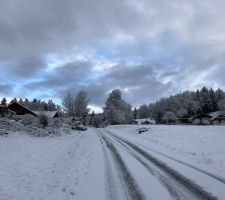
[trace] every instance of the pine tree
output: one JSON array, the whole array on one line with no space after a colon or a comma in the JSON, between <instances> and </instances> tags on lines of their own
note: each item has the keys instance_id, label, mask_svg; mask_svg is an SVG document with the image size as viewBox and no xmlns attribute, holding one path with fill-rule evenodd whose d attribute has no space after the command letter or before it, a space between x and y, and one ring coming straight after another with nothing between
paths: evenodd
<instances>
[{"instance_id":1,"label":"pine tree","mask_svg":"<svg viewBox=\"0 0 225 200\"><path fill-rule=\"evenodd\" d=\"M5 97L1 100L1 105L6 106L7 105L7 101Z\"/></svg>"},{"instance_id":2,"label":"pine tree","mask_svg":"<svg viewBox=\"0 0 225 200\"><path fill-rule=\"evenodd\" d=\"M138 115L138 111L136 107L135 107L133 111L133 119L137 119Z\"/></svg>"},{"instance_id":3,"label":"pine tree","mask_svg":"<svg viewBox=\"0 0 225 200\"><path fill-rule=\"evenodd\" d=\"M50 99L51 100L48 100L47 106L47 110L52 111L56 111L57 110L56 107L55 103ZM46 104L45 107L43 108L46 108Z\"/></svg>"},{"instance_id":4,"label":"pine tree","mask_svg":"<svg viewBox=\"0 0 225 200\"><path fill-rule=\"evenodd\" d=\"M15 103L18 102L16 98L15 98L11 100L11 103Z\"/></svg>"},{"instance_id":5,"label":"pine tree","mask_svg":"<svg viewBox=\"0 0 225 200\"><path fill-rule=\"evenodd\" d=\"M150 117L149 106L145 104L146 105L141 105L139 109L138 110L138 118L142 119L147 118L149 118Z\"/></svg>"},{"instance_id":6,"label":"pine tree","mask_svg":"<svg viewBox=\"0 0 225 200\"><path fill-rule=\"evenodd\" d=\"M20 98L19 101L19 102L22 106L24 103L22 98Z\"/></svg>"}]
</instances>

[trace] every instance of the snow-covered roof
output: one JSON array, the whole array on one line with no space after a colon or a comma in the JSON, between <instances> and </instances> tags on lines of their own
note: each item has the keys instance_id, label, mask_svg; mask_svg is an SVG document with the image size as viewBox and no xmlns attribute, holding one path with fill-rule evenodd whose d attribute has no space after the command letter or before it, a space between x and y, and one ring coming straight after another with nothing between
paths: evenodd
<instances>
[{"instance_id":1,"label":"snow-covered roof","mask_svg":"<svg viewBox=\"0 0 225 200\"><path fill-rule=\"evenodd\" d=\"M203 116L207 116L211 118L210 120L213 120L218 117L218 116L223 115L225 116L225 111L215 111L217 112L213 112L206 114L208 113L201 113L191 117L190 119L193 120L195 118L202 117Z\"/></svg>"},{"instance_id":2,"label":"snow-covered roof","mask_svg":"<svg viewBox=\"0 0 225 200\"><path fill-rule=\"evenodd\" d=\"M57 113L57 111L32 111L38 115L38 116L43 115L47 116L49 118L54 118Z\"/></svg>"},{"instance_id":3,"label":"snow-covered roof","mask_svg":"<svg viewBox=\"0 0 225 200\"><path fill-rule=\"evenodd\" d=\"M209 113L212 117L216 117L220 115L225 115L225 111L217 111L215 112Z\"/></svg>"},{"instance_id":4,"label":"snow-covered roof","mask_svg":"<svg viewBox=\"0 0 225 200\"><path fill-rule=\"evenodd\" d=\"M211 120L213 120L220 116L225 116L225 111L217 111L209 114L213 117L212 118Z\"/></svg>"}]
</instances>

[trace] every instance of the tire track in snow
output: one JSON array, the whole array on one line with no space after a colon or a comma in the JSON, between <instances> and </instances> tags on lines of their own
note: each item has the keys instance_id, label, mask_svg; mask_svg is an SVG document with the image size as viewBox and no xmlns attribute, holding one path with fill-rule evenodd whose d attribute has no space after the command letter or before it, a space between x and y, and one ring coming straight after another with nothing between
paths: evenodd
<instances>
[{"instance_id":1,"label":"tire track in snow","mask_svg":"<svg viewBox=\"0 0 225 200\"><path fill-rule=\"evenodd\" d=\"M164 163L145 151L140 148L136 145L121 138L112 133L110 135L119 142L123 144L124 147L127 148L126 146L127 145L136 152L152 163L156 165L158 168L171 176L176 180L194 193L198 195L199 197L199 198L207 200L217 200L219 199L206 191L200 186L188 179L181 174L179 173L175 170L169 167ZM129 149L127 150L130 151L131 154L133 154ZM126 145L124 145L125 142Z\"/></svg>"},{"instance_id":2,"label":"tire track in snow","mask_svg":"<svg viewBox=\"0 0 225 200\"><path fill-rule=\"evenodd\" d=\"M117 193L116 187L117 189L113 174L112 169L112 167L110 165L110 160L107 155L105 144L101 136L97 133L98 136L102 145L103 152L105 161L105 170L107 182L106 181L107 187L107 192L108 196L107 197L111 200L118 200L119 198L118 191Z\"/></svg>"},{"instance_id":3,"label":"tire track in snow","mask_svg":"<svg viewBox=\"0 0 225 200\"><path fill-rule=\"evenodd\" d=\"M145 200L145 197L141 190L137 184L134 178L131 174L129 170L122 159L119 153L115 147L105 136L102 135L98 137L101 137L109 150L111 154L115 164L118 170L119 174L122 178L122 181L124 186L125 191L127 194L128 199L133 200Z\"/></svg>"},{"instance_id":4,"label":"tire track in snow","mask_svg":"<svg viewBox=\"0 0 225 200\"><path fill-rule=\"evenodd\" d=\"M211 173L199 168L192 165L183 161L177 159L165 154L153 149L141 144L136 143L136 144L145 148L160 155L170 159L174 161L178 162L189 167L198 171L206 175L211 177L224 184L225 184L225 179L216 175Z\"/></svg>"},{"instance_id":5,"label":"tire track in snow","mask_svg":"<svg viewBox=\"0 0 225 200\"><path fill-rule=\"evenodd\" d=\"M134 153L128 150L126 146L123 145L125 144L118 140L117 141L123 146L124 146L127 151L130 154L144 166L152 175L158 178L161 184L165 187L172 197L173 199L177 200L181 200L188 199L188 197L187 197L178 191L177 192L177 188L171 184L170 183L168 179L164 176L150 167L146 162Z\"/></svg>"}]
</instances>

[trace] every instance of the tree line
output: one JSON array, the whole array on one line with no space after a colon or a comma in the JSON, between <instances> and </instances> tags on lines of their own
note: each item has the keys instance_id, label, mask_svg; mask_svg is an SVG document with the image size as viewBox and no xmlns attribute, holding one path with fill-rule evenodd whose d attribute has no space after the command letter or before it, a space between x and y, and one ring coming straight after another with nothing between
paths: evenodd
<instances>
[{"instance_id":1,"label":"tree line","mask_svg":"<svg viewBox=\"0 0 225 200\"><path fill-rule=\"evenodd\" d=\"M133 111L131 104L127 103L122 97L122 93L120 90L116 89L111 92L106 100L105 105L103 108L103 113L96 114L93 112L89 114L88 106L89 100L86 91L80 91L74 98L69 92L63 101L63 104L66 110L69 115L74 116L80 117L87 116L89 117L89 124L96 126L111 124L124 124L131 123L133 119L151 118L155 119L157 123L167 122L170 120L177 120L183 118L188 118L194 115L201 113L208 113L221 110L225 110L225 92L222 90L203 87L201 90L191 91L187 91L173 95L167 98L163 98L158 101L154 103L146 104L142 105L138 108L134 108Z\"/></svg>"},{"instance_id":2,"label":"tree line","mask_svg":"<svg viewBox=\"0 0 225 200\"><path fill-rule=\"evenodd\" d=\"M159 123L168 118L178 119L180 118L187 117L187 118L197 114L204 113L208 113L217 111L221 110L225 110L225 92L220 89L213 90L215 89L203 87L201 90L191 91L187 91L173 95L167 98L163 98L155 103L145 104L140 106L139 109L134 109L133 114L134 112L134 118L147 118L149 117L155 119Z\"/></svg>"},{"instance_id":3,"label":"tree line","mask_svg":"<svg viewBox=\"0 0 225 200\"><path fill-rule=\"evenodd\" d=\"M124 124L131 123L133 119L154 118L156 122L161 123L165 120L177 119L184 118L188 118L194 115L201 113L208 113L221 110L225 110L225 92L220 89L215 89L203 87L201 90L191 91L187 91L173 95L167 98L163 98L158 101L154 103L146 104L142 105L138 108L132 109L132 106L124 100L122 96L122 92L118 89L113 90L108 96L105 102L105 106L103 108L103 113L94 114L94 110L91 114L89 107L88 109L89 101L88 94L84 91L80 91L74 95L69 93L63 98L62 103L64 110L66 115L80 118L86 121L86 124L90 124L98 127L102 125L115 124ZM33 99L32 101L14 98L11 102L18 102L32 110L41 110L52 111L61 109L61 107L57 105L50 99L47 103L41 100ZM1 105L7 105L7 101L5 97L1 101Z\"/></svg>"},{"instance_id":4,"label":"tree line","mask_svg":"<svg viewBox=\"0 0 225 200\"><path fill-rule=\"evenodd\" d=\"M53 102L51 99L47 102L39 100L35 98L34 99L30 101L26 98L23 100L21 97L20 99L14 98L9 103L17 102L23 105L31 110L36 111L56 111L61 109L61 107ZM6 98L4 97L1 101L1 105L2 105L6 106L7 104L8 103Z\"/></svg>"}]
</instances>

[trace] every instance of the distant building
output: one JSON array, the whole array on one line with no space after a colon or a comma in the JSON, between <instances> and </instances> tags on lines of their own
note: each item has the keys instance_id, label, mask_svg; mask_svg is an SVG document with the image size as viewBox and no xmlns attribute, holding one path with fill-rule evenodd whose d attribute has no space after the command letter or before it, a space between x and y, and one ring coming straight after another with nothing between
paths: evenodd
<instances>
[{"instance_id":1,"label":"distant building","mask_svg":"<svg viewBox=\"0 0 225 200\"><path fill-rule=\"evenodd\" d=\"M211 123L212 115L204 113L199 113L201 114L198 114L190 118L190 121L193 123L191 124L198 125L210 125Z\"/></svg>"},{"instance_id":2,"label":"distant building","mask_svg":"<svg viewBox=\"0 0 225 200\"><path fill-rule=\"evenodd\" d=\"M225 111L219 111L211 113L212 117L210 121L211 121L211 124L216 125L225 125Z\"/></svg>"},{"instance_id":3,"label":"distant building","mask_svg":"<svg viewBox=\"0 0 225 200\"><path fill-rule=\"evenodd\" d=\"M132 120L132 124L143 125L157 124L155 123L157 122L153 119L149 118L144 118L146 119L136 119Z\"/></svg>"},{"instance_id":4,"label":"distant building","mask_svg":"<svg viewBox=\"0 0 225 200\"><path fill-rule=\"evenodd\" d=\"M186 115L178 119L180 124L191 124L190 117L189 115Z\"/></svg>"}]
</instances>

